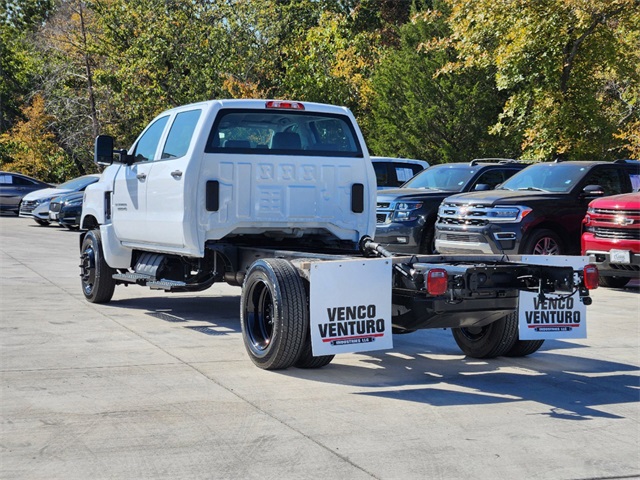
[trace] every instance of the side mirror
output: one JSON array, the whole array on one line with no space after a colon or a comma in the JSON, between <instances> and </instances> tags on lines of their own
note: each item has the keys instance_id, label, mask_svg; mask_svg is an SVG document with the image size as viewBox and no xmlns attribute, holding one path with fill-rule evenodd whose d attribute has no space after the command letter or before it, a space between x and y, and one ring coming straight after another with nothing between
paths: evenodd
<instances>
[{"instance_id":1,"label":"side mirror","mask_svg":"<svg viewBox=\"0 0 640 480\"><path fill-rule=\"evenodd\" d=\"M474 188L474 191L486 191L490 190L490 185L486 184L476 184Z\"/></svg>"},{"instance_id":2,"label":"side mirror","mask_svg":"<svg viewBox=\"0 0 640 480\"><path fill-rule=\"evenodd\" d=\"M604 189L599 185L589 185L585 186L582 192L585 197L595 198L597 197L601 197L605 195Z\"/></svg>"},{"instance_id":3,"label":"side mirror","mask_svg":"<svg viewBox=\"0 0 640 480\"><path fill-rule=\"evenodd\" d=\"M100 135L95 138L94 162L100 165L105 165L107 166L112 164L114 160L114 153L113 149L114 141L113 137L106 135Z\"/></svg>"}]
</instances>

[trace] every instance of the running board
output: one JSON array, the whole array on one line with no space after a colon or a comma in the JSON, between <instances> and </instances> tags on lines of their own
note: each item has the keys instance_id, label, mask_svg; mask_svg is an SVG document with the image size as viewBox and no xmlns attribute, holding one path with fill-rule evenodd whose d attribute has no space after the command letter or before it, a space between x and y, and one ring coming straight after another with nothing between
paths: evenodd
<instances>
[{"instance_id":1,"label":"running board","mask_svg":"<svg viewBox=\"0 0 640 480\"><path fill-rule=\"evenodd\" d=\"M129 283L137 283L145 286L148 282L156 279L150 275L138 273L117 273L112 275L113 279L123 281Z\"/></svg>"},{"instance_id":2,"label":"running board","mask_svg":"<svg viewBox=\"0 0 640 480\"><path fill-rule=\"evenodd\" d=\"M180 281L169 280L163 279L162 280L152 281L147 282L146 285L152 289L156 289L160 290L170 291L173 289L186 287L188 285L184 282Z\"/></svg>"},{"instance_id":3,"label":"running board","mask_svg":"<svg viewBox=\"0 0 640 480\"><path fill-rule=\"evenodd\" d=\"M173 289L183 288L187 286L186 282L163 279L157 281L154 276L138 273L118 273L113 275L113 279L129 283L135 283L141 285L145 285L153 289L169 291Z\"/></svg>"}]
</instances>

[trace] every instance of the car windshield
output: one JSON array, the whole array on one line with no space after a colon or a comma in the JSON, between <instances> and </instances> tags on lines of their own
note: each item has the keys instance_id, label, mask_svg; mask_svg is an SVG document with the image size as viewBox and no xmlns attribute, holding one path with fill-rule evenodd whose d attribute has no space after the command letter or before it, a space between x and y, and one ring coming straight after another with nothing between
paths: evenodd
<instances>
[{"instance_id":1,"label":"car windshield","mask_svg":"<svg viewBox=\"0 0 640 480\"><path fill-rule=\"evenodd\" d=\"M588 166L582 166L574 164L552 163L540 163L528 167L514 175L504 183L499 189L540 191L565 193L570 191L588 171Z\"/></svg>"},{"instance_id":2,"label":"car windshield","mask_svg":"<svg viewBox=\"0 0 640 480\"><path fill-rule=\"evenodd\" d=\"M452 192L460 192L478 170L478 168L470 165L443 164L429 167L415 176L402 186L402 188L418 188L438 190Z\"/></svg>"},{"instance_id":3,"label":"car windshield","mask_svg":"<svg viewBox=\"0 0 640 480\"><path fill-rule=\"evenodd\" d=\"M79 177L68 181L58 186L58 188L62 189L73 190L80 190L89 185L97 181L98 179L97 177L89 176L85 176L83 177Z\"/></svg>"}]
</instances>

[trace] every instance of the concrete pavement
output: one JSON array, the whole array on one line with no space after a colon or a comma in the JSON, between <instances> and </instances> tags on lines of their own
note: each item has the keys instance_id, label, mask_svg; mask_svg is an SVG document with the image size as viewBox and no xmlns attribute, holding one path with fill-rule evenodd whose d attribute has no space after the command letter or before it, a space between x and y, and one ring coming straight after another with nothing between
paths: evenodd
<instances>
[{"instance_id":1,"label":"concrete pavement","mask_svg":"<svg viewBox=\"0 0 640 480\"><path fill-rule=\"evenodd\" d=\"M588 311L588 339L568 341L548 341L539 352L527 358L482 361L463 357L447 330L423 331L394 337L394 350L339 356L325 369L266 372L255 367L244 351L239 324L239 288L219 284L200 294L168 294L139 287L117 287L113 302L106 305L90 305L80 293L78 233L55 227L44 228L27 219L1 216L0 227L0 479L416 479L552 479L565 480L640 477L640 287L637 282L623 290L597 288Z\"/></svg>"}]
</instances>

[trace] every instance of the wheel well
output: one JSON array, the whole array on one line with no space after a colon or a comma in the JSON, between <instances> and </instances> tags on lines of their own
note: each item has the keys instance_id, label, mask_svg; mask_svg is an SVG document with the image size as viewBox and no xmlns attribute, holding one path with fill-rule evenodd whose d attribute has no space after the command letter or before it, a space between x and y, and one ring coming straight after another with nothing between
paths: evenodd
<instances>
[{"instance_id":1,"label":"wheel well","mask_svg":"<svg viewBox=\"0 0 640 480\"><path fill-rule=\"evenodd\" d=\"M559 225L554 223L548 222L542 222L528 229L526 233L522 239L519 249L521 253L529 241L532 235L541 230L549 230L558 235L562 243L562 246L569 251L573 250L571 243L569 239L567 231Z\"/></svg>"},{"instance_id":2,"label":"wheel well","mask_svg":"<svg viewBox=\"0 0 640 480\"><path fill-rule=\"evenodd\" d=\"M94 216L90 215L87 215L83 220L81 227L83 229L89 230L94 229L99 227L99 224L97 220Z\"/></svg>"}]
</instances>

